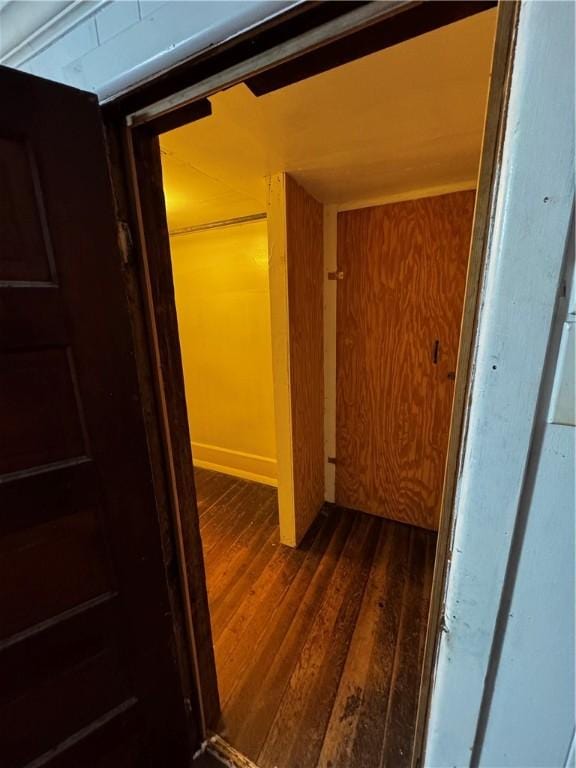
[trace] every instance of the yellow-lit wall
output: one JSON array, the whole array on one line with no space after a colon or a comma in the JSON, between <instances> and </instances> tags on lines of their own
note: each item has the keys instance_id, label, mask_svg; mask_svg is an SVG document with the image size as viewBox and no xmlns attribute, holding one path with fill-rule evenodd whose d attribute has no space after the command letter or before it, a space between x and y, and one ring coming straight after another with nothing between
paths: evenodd
<instances>
[{"instance_id":1,"label":"yellow-lit wall","mask_svg":"<svg viewBox=\"0 0 576 768\"><path fill-rule=\"evenodd\" d=\"M240 476L276 484L276 448L274 424L267 233L266 220L252 223L203 231L171 238L171 247L178 319L194 464Z\"/></svg>"}]
</instances>

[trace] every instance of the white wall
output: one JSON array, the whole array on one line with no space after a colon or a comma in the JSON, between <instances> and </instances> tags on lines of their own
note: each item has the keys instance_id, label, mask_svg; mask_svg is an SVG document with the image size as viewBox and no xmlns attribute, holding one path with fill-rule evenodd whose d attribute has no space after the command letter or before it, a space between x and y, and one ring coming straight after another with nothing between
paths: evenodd
<instances>
[{"instance_id":1,"label":"white wall","mask_svg":"<svg viewBox=\"0 0 576 768\"><path fill-rule=\"evenodd\" d=\"M260 220L233 226L213 228L171 237L170 244L180 343L194 465L273 485L277 485L276 446L272 369L267 222Z\"/></svg>"},{"instance_id":2,"label":"white wall","mask_svg":"<svg viewBox=\"0 0 576 768\"><path fill-rule=\"evenodd\" d=\"M574 729L575 717L575 615L576 595L574 579L575 547L574 509L576 460L574 418L571 425L555 423L555 409L551 409L549 419L536 427L532 446L531 473L525 484L516 533L517 543L508 568L509 590L503 601L506 622L494 663L494 690L487 713L487 719L479 763L488 766L564 766ZM546 412L551 391L561 380L574 382L575 368L560 365L559 349L564 327L574 326L574 314L568 311L568 296L560 298L549 350L549 376L544 377L541 393L542 416ZM568 272L574 269L574 231L573 226L568 238L567 259Z\"/></svg>"},{"instance_id":3,"label":"white wall","mask_svg":"<svg viewBox=\"0 0 576 768\"><path fill-rule=\"evenodd\" d=\"M456 520L446 598L445 626L440 645L425 763L430 768L456 766L562 768L568 751L574 723L574 427L546 424L552 375L556 370L557 352L554 317L574 196L574 7L573 3L531 2L522 5L504 150L501 183L495 211L474 364L476 370L456 504Z\"/></svg>"},{"instance_id":4,"label":"white wall","mask_svg":"<svg viewBox=\"0 0 576 768\"><path fill-rule=\"evenodd\" d=\"M550 424L544 436L534 482L533 495L527 511L527 524L508 613L500 659L497 664L494 692L491 699L479 765L518 768L537 766L552 768L565 766L575 722L574 694L575 658L574 607L576 598L572 576L574 565L574 468L576 457L574 446L574 428Z\"/></svg>"},{"instance_id":5,"label":"white wall","mask_svg":"<svg viewBox=\"0 0 576 768\"><path fill-rule=\"evenodd\" d=\"M192 55L296 4L296 0L179 0L168 2L157 0L120 0L76 3L66 2L35 3L24 0L14 0L0 8L0 63L43 77L95 92L103 100ZM39 13L44 5L50 10Z\"/></svg>"}]
</instances>

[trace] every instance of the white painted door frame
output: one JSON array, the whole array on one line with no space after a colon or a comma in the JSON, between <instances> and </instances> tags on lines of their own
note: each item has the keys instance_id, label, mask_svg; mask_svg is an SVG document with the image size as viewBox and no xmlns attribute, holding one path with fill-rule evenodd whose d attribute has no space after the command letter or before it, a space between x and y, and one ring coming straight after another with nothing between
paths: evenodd
<instances>
[{"instance_id":1,"label":"white painted door frame","mask_svg":"<svg viewBox=\"0 0 576 768\"><path fill-rule=\"evenodd\" d=\"M533 434L538 415L539 396L556 303L563 275L563 260L574 199L574 5L570 2L524 2L521 6L501 167L484 277L483 298L479 311L465 441L462 446L455 505L450 565L445 586L444 625L436 660L424 762L426 768L480 766L484 725L491 695L487 682L497 659L493 653L501 627L496 623L505 588L513 534L527 477Z\"/></svg>"}]
</instances>

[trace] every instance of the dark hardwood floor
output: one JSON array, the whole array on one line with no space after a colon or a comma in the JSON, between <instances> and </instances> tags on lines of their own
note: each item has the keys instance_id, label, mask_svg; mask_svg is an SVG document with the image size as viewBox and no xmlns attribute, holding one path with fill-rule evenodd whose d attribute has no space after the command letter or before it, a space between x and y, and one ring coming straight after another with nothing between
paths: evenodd
<instances>
[{"instance_id":1,"label":"dark hardwood floor","mask_svg":"<svg viewBox=\"0 0 576 768\"><path fill-rule=\"evenodd\" d=\"M277 501L275 488L196 468L197 490L223 720L215 729L261 768L402 768L409 765L435 547L434 533L357 512L329 507L321 514L299 549L286 548L278 542Z\"/></svg>"}]
</instances>

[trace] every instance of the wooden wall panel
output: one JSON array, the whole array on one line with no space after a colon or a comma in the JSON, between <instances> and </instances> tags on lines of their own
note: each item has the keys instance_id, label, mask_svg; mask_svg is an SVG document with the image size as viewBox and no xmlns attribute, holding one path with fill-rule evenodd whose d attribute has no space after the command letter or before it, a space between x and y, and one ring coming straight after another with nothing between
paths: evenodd
<instances>
[{"instance_id":1,"label":"wooden wall panel","mask_svg":"<svg viewBox=\"0 0 576 768\"><path fill-rule=\"evenodd\" d=\"M324 498L324 455L323 312L323 207L285 173L269 178L268 210L271 316L280 521L280 536L283 543L293 546L298 544L323 504Z\"/></svg>"},{"instance_id":2,"label":"wooden wall panel","mask_svg":"<svg viewBox=\"0 0 576 768\"><path fill-rule=\"evenodd\" d=\"M290 177L286 174L286 214L290 358L290 384L291 388L295 521L296 542L300 541L322 506L324 499L324 385L323 362L323 207Z\"/></svg>"},{"instance_id":3,"label":"wooden wall panel","mask_svg":"<svg viewBox=\"0 0 576 768\"><path fill-rule=\"evenodd\" d=\"M457 357L475 193L468 191L340 213L338 219L338 269L345 273L338 285L337 314L337 442L336 503L425 528L437 529L439 517Z\"/></svg>"}]
</instances>

